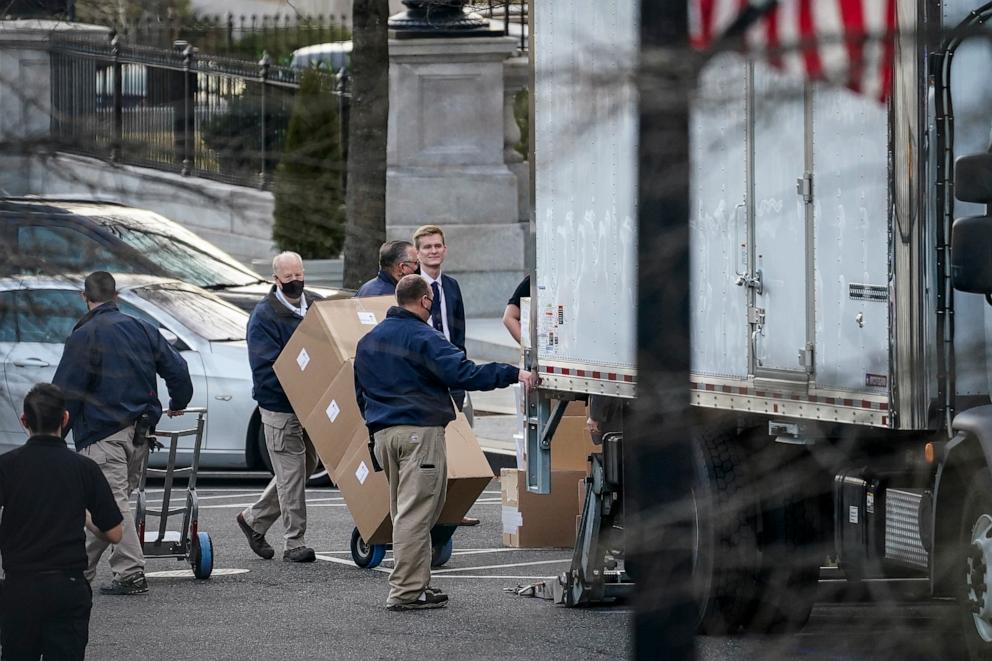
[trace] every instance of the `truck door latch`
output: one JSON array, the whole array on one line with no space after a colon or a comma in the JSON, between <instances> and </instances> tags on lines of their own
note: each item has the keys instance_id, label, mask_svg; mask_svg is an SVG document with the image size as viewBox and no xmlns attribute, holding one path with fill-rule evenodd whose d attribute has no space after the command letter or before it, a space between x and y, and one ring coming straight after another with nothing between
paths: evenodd
<instances>
[{"instance_id":1,"label":"truck door latch","mask_svg":"<svg viewBox=\"0 0 992 661\"><path fill-rule=\"evenodd\" d=\"M813 174L810 172L806 172L801 178L797 179L797 194L802 196L805 203L810 204L813 200Z\"/></svg>"},{"instance_id":2,"label":"truck door latch","mask_svg":"<svg viewBox=\"0 0 992 661\"><path fill-rule=\"evenodd\" d=\"M757 294L761 295L763 290L762 279L762 274L760 269L755 272L754 277L746 274L736 276L735 284L738 286L754 289Z\"/></svg>"}]
</instances>

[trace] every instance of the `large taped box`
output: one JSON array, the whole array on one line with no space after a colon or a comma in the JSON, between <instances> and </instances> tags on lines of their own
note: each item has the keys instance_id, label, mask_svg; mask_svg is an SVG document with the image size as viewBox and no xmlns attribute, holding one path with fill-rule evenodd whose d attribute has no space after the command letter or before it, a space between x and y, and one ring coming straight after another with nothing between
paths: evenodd
<instances>
[{"instance_id":1,"label":"large taped box","mask_svg":"<svg viewBox=\"0 0 992 661\"><path fill-rule=\"evenodd\" d=\"M585 414L575 415L568 415L569 410L585 410L572 407L578 402L573 402L566 411L566 415L561 419L551 442L551 470L587 472L588 458L590 454L602 451L601 447L594 444L587 428L587 419Z\"/></svg>"},{"instance_id":2,"label":"large taped box","mask_svg":"<svg viewBox=\"0 0 992 661\"><path fill-rule=\"evenodd\" d=\"M274 364L274 371L295 412L302 422L309 416L346 361L354 358L359 340L378 323L384 319L388 308L396 304L393 296L339 299L316 302L310 306L306 315Z\"/></svg>"},{"instance_id":3,"label":"large taped box","mask_svg":"<svg viewBox=\"0 0 992 661\"><path fill-rule=\"evenodd\" d=\"M360 432L355 435L344 459L340 464L335 480L363 539L370 544L387 543L391 541L391 526L389 504L389 488L384 472L374 472L368 446L368 435ZM453 524L459 523L494 477L488 462L464 416L459 413L457 419L449 424L445 431L448 473L446 498L439 522Z\"/></svg>"},{"instance_id":4,"label":"large taped box","mask_svg":"<svg viewBox=\"0 0 992 661\"><path fill-rule=\"evenodd\" d=\"M585 471L551 471L551 493L544 495L529 493L526 488L526 471L504 468L501 473L503 546L519 548L574 548L576 537L576 518L580 513L576 496L577 483L586 477Z\"/></svg>"},{"instance_id":5,"label":"large taped box","mask_svg":"<svg viewBox=\"0 0 992 661\"><path fill-rule=\"evenodd\" d=\"M332 479L336 478L338 467L349 451L354 437L361 430L367 439L366 427L356 400L354 384L354 370L353 363L350 359L341 366L333 380L310 413L302 422L325 468L330 472Z\"/></svg>"}]
</instances>

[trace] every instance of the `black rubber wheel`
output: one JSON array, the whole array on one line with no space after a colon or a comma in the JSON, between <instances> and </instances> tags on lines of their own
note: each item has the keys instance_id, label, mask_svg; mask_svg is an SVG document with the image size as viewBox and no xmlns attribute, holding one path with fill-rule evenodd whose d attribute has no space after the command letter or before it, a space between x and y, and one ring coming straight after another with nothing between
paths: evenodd
<instances>
[{"instance_id":1,"label":"black rubber wheel","mask_svg":"<svg viewBox=\"0 0 992 661\"><path fill-rule=\"evenodd\" d=\"M765 633L788 633L800 630L808 622L816 598L820 566L826 555L826 550L820 542L821 534L820 507L815 497L786 498L783 502L766 504L762 506L763 538L759 544L760 552L759 566L755 576L755 597L752 614L746 627L751 631Z\"/></svg>"},{"instance_id":2,"label":"black rubber wheel","mask_svg":"<svg viewBox=\"0 0 992 661\"><path fill-rule=\"evenodd\" d=\"M954 568L958 615L961 630L968 656L973 661L987 661L992 659L992 624L986 608L986 617L981 617L974 612L978 609L978 602L992 603L992 596L988 592L989 576L992 576L988 552L982 554L980 545L992 545L992 482L985 467L975 472L966 492L960 529L959 545Z\"/></svg>"},{"instance_id":3,"label":"black rubber wheel","mask_svg":"<svg viewBox=\"0 0 992 661\"><path fill-rule=\"evenodd\" d=\"M756 536L753 525L755 517L754 497L750 492L747 465L738 442L736 429L731 418L722 418L710 424L697 426L694 432L694 449L696 453L696 485L693 490L696 530L694 547L693 582L700 611L699 631L710 634L734 633L747 622L750 607L753 602L753 575L758 564Z\"/></svg>"},{"instance_id":4,"label":"black rubber wheel","mask_svg":"<svg viewBox=\"0 0 992 661\"><path fill-rule=\"evenodd\" d=\"M328 472L324 467L322 463L318 462L318 466L312 475L308 478L307 487L331 487L335 486Z\"/></svg>"}]
</instances>

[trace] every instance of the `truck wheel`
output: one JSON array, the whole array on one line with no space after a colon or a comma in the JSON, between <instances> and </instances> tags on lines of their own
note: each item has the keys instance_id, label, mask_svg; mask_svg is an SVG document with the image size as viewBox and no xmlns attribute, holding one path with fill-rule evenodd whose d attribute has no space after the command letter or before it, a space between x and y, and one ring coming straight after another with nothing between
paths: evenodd
<instances>
[{"instance_id":1,"label":"truck wheel","mask_svg":"<svg viewBox=\"0 0 992 661\"><path fill-rule=\"evenodd\" d=\"M788 499L762 508L763 542L760 546L760 563L755 576L755 601L748 629L755 632L768 633L789 633L801 629L809 619L816 597L821 562L826 556L826 551L820 543L820 512L818 500L814 497Z\"/></svg>"},{"instance_id":2,"label":"truck wheel","mask_svg":"<svg viewBox=\"0 0 992 661\"><path fill-rule=\"evenodd\" d=\"M754 518L753 498L748 487L748 471L737 440L736 427L729 422L721 426L702 425L695 431L696 471L696 485L693 490L696 530L693 561L694 569L693 581L700 610L700 631L711 634L735 633L746 621L752 600L753 574L757 564L757 544L752 522Z\"/></svg>"},{"instance_id":3,"label":"truck wheel","mask_svg":"<svg viewBox=\"0 0 992 661\"><path fill-rule=\"evenodd\" d=\"M984 468L980 468L975 474L965 498L961 528L961 551L957 557L958 610L969 658L975 661L992 659L992 481Z\"/></svg>"}]
</instances>

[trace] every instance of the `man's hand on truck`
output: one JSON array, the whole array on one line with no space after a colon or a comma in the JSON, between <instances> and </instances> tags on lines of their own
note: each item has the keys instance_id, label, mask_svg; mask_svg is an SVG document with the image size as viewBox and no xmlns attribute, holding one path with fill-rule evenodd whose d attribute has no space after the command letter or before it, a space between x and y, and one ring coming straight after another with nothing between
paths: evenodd
<instances>
[{"instance_id":1,"label":"man's hand on truck","mask_svg":"<svg viewBox=\"0 0 992 661\"><path fill-rule=\"evenodd\" d=\"M179 416L184 415L185 411L186 410L175 410L169 409L166 413L167 416L171 418L171 417L175 417Z\"/></svg>"},{"instance_id":2,"label":"man's hand on truck","mask_svg":"<svg viewBox=\"0 0 992 661\"><path fill-rule=\"evenodd\" d=\"M536 372L531 371L519 370L518 381L523 384L526 389L533 389L540 383L540 379Z\"/></svg>"}]
</instances>

